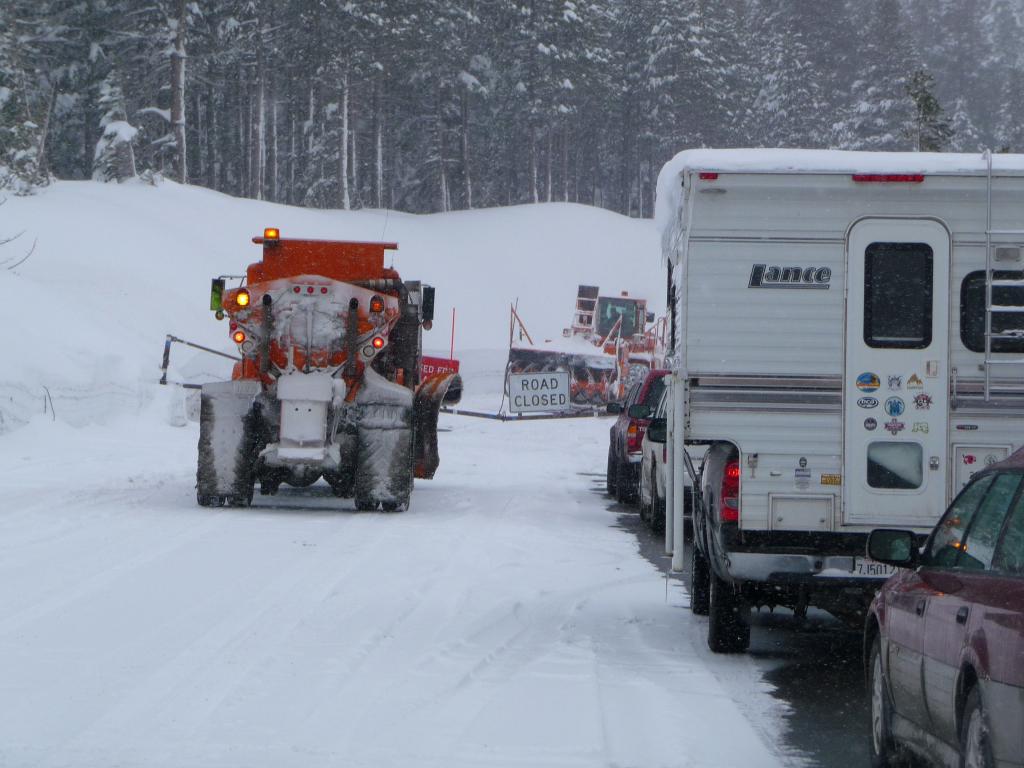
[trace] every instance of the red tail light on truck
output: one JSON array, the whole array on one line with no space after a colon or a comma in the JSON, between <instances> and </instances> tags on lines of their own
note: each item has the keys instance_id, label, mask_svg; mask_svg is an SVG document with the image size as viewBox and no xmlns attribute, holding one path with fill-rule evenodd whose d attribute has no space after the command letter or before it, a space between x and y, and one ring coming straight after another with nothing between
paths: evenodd
<instances>
[{"instance_id":1,"label":"red tail light on truck","mask_svg":"<svg viewBox=\"0 0 1024 768\"><path fill-rule=\"evenodd\" d=\"M726 465L722 480L720 496L721 501L720 510L720 522L738 522L739 512L739 500L740 468L738 460L731 460Z\"/></svg>"}]
</instances>

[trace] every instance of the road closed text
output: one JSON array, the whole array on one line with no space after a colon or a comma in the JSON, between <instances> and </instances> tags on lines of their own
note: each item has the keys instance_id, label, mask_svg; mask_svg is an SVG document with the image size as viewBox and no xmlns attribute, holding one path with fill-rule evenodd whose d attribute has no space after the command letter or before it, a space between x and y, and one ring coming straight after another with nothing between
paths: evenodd
<instances>
[{"instance_id":1,"label":"road closed text","mask_svg":"<svg viewBox=\"0 0 1024 768\"><path fill-rule=\"evenodd\" d=\"M521 374L510 374L509 381L510 410L514 412L549 411L562 411L570 408L569 381L568 372L560 371L556 372Z\"/></svg>"}]
</instances>

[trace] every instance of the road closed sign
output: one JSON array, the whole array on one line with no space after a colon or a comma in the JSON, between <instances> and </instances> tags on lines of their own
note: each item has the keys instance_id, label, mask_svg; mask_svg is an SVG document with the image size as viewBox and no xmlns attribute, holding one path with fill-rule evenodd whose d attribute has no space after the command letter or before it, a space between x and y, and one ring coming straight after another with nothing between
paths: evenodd
<instances>
[{"instance_id":1,"label":"road closed sign","mask_svg":"<svg viewBox=\"0 0 1024 768\"><path fill-rule=\"evenodd\" d=\"M518 413L539 411L554 412L570 409L569 382L569 373L564 371L516 374L509 375L510 410Z\"/></svg>"}]
</instances>

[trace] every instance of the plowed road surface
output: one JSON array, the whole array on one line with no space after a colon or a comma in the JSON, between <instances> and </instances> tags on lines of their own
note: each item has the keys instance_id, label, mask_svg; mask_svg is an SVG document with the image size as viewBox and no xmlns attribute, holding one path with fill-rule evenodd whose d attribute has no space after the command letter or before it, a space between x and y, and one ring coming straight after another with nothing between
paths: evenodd
<instances>
[{"instance_id":1,"label":"plowed road surface","mask_svg":"<svg viewBox=\"0 0 1024 768\"><path fill-rule=\"evenodd\" d=\"M0 766L163 767L406 766L448 768L488 766L773 766L799 763L798 756L781 752L784 711L748 657L712 657L680 583L668 581L638 551L636 537L617 526L618 514L601 492L608 425L606 419L510 424L447 416L442 418L442 466L435 481L418 483L408 513L360 513L316 487L260 499L252 509L200 509L194 504L195 425L175 429L147 416L136 422L79 430L42 420L0 439Z\"/></svg>"}]
</instances>

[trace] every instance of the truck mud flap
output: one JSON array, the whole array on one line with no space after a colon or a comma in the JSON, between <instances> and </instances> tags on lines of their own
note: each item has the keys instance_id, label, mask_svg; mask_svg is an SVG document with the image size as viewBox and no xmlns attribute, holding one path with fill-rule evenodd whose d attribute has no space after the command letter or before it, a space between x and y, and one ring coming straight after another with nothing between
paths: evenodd
<instances>
[{"instance_id":1,"label":"truck mud flap","mask_svg":"<svg viewBox=\"0 0 1024 768\"><path fill-rule=\"evenodd\" d=\"M255 464L261 441L262 427L261 408L257 398L262 390L258 381L230 381L204 384L201 392L197 479L197 498L200 505L214 506L226 503L234 505L248 505L251 501L255 479Z\"/></svg>"},{"instance_id":2,"label":"truck mud flap","mask_svg":"<svg viewBox=\"0 0 1024 768\"><path fill-rule=\"evenodd\" d=\"M440 407L458 403L462 393L462 379L456 372L430 377L417 388L414 404L414 433L415 477L423 479L432 479L439 465L439 457L437 441L437 429Z\"/></svg>"}]
</instances>

